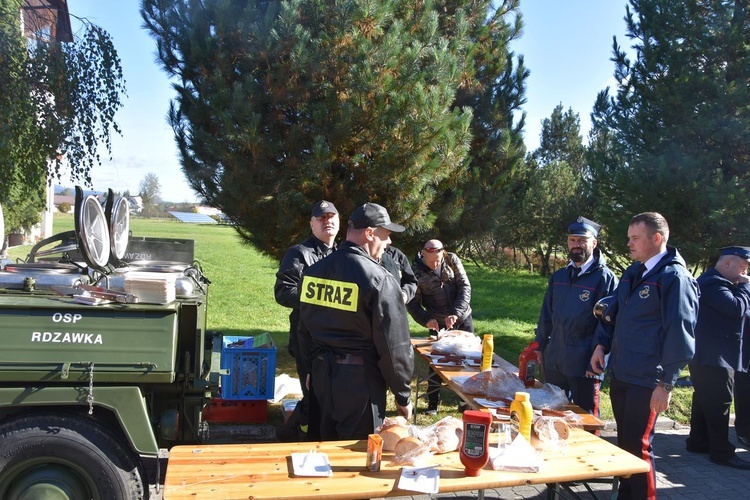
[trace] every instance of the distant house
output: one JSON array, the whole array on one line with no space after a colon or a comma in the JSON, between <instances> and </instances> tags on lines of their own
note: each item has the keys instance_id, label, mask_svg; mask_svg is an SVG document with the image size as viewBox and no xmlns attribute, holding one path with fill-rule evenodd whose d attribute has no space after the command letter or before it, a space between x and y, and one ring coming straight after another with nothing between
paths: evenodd
<instances>
[{"instance_id":1,"label":"distant house","mask_svg":"<svg viewBox=\"0 0 750 500\"><path fill-rule=\"evenodd\" d=\"M207 206L195 206L194 208L196 213L202 214L210 216L217 216L221 214L221 210L213 207Z\"/></svg>"},{"instance_id":2,"label":"distant house","mask_svg":"<svg viewBox=\"0 0 750 500\"><path fill-rule=\"evenodd\" d=\"M143 201L141 196L128 196L128 200L130 207L130 213L139 213L143 211Z\"/></svg>"},{"instance_id":3,"label":"distant house","mask_svg":"<svg viewBox=\"0 0 750 500\"><path fill-rule=\"evenodd\" d=\"M74 213L75 209L75 196L71 195L63 195L55 194L53 199L53 203L52 212L56 213L60 212L59 207L61 204L66 203L70 206L68 213Z\"/></svg>"}]
</instances>

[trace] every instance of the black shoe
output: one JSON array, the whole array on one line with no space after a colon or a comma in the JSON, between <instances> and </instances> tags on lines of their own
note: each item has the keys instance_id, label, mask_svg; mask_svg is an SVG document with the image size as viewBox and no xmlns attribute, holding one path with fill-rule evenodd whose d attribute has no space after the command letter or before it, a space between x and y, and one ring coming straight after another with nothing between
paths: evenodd
<instances>
[{"instance_id":1,"label":"black shoe","mask_svg":"<svg viewBox=\"0 0 750 500\"><path fill-rule=\"evenodd\" d=\"M750 440L748 437L737 435L737 440L741 447L745 448L746 450L750 450Z\"/></svg>"},{"instance_id":2,"label":"black shoe","mask_svg":"<svg viewBox=\"0 0 750 500\"><path fill-rule=\"evenodd\" d=\"M469 408L468 404L462 401L458 403L458 412L461 413L462 413Z\"/></svg>"},{"instance_id":3,"label":"black shoe","mask_svg":"<svg viewBox=\"0 0 750 500\"><path fill-rule=\"evenodd\" d=\"M750 462L744 460L735 455L734 455L728 459L719 461L713 459L709 459L714 463L720 465L742 470L750 470Z\"/></svg>"}]
</instances>

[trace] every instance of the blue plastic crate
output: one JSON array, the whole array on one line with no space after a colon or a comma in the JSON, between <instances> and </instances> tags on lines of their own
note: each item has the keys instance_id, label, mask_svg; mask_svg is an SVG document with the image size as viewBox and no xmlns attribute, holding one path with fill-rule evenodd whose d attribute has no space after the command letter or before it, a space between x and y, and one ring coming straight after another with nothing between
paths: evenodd
<instances>
[{"instance_id":1,"label":"blue plastic crate","mask_svg":"<svg viewBox=\"0 0 750 500\"><path fill-rule=\"evenodd\" d=\"M221 399L248 400L265 400L274 398L275 373L277 349L270 335L264 333L256 337L224 336L221 357L221 369L229 369L229 375L221 375ZM248 344L255 346L251 348L243 347ZM253 339L251 344L247 339Z\"/></svg>"}]
</instances>

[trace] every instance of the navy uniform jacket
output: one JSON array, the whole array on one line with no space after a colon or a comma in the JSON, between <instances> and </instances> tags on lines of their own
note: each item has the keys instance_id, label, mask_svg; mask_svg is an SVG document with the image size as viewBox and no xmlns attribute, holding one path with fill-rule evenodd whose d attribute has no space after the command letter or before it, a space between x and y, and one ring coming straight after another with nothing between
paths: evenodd
<instances>
[{"instance_id":1,"label":"navy uniform jacket","mask_svg":"<svg viewBox=\"0 0 750 500\"><path fill-rule=\"evenodd\" d=\"M541 310L535 338L543 352L544 367L572 377L585 377L594 347L591 341L599 321L593 314L593 307L598 300L605 296L611 295L617 286L618 279L607 266L604 258L599 249L595 248L593 261L587 270L578 276L573 283L570 278L570 265L558 270L550 278Z\"/></svg>"},{"instance_id":2,"label":"navy uniform jacket","mask_svg":"<svg viewBox=\"0 0 750 500\"><path fill-rule=\"evenodd\" d=\"M700 309L695 331L696 353L690 364L716 366L735 370L741 367L741 342L745 317L750 311L750 284L734 284L722 276L714 267L701 274L697 281L700 288Z\"/></svg>"},{"instance_id":3,"label":"navy uniform jacket","mask_svg":"<svg viewBox=\"0 0 750 500\"><path fill-rule=\"evenodd\" d=\"M622 382L655 389L660 381L673 385L680 372L693 357L695 349L694 331L699 309L699 289L696 281L686 268L684 261L675 248L668 246L667 254L644 276L638 282L632 283L640 264L636 262L626 269L615 292L617 297L614 329L609 329L601 324L597 326L594 343L603 345L610 353L608 368L613 377Z\"/></svg>"},{"instance_id":4,"label":"navy uniform jacket","mask_svg":"<svg viewBox=\"0 0 750 500\"><path fill-rule=\"evenodd\" d=\"M328 257L315 264L305 271L300 292L300 320L298 338L301 351L309 354L306 370L311 371L312 358L324 349L340 355L351 354L363 357L371 377L381 376L382 380L394 395L397 403L402 406L410 404L410 386L413 370L413 350L411 345L408 321L399 284L390 272L369 256L363 248L349 241L345 241ZM374 386L380 386L383 382L372 380Z\"/></svg>"}]
</instances>

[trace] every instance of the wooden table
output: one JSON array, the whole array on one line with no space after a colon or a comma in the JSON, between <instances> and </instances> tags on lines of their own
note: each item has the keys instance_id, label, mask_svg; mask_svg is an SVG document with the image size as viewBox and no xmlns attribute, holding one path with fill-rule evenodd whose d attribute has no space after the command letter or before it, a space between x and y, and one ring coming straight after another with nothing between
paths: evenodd
<instances>
[{"instance_id":1,"label":"wooden table","mask_svg":"<svg viewBox=\"0 0 750 500\"><path fill-rule=\"evenodd\" d=\"M480 372L479 367L456 366L436 366L431 364L430 351L432 340L425 338L412 338L412 344L416 354L436 372L449 389L457 395L473 409L483 409L482 405L476 402L477 397L481 400L483 396L464 393L462 386L457 380L464 379ZM576 405L571 403L562 409L575 412L581 419L580 424L585 430L596 430L606 428L606 423L595 417ZM516 366L493 353L494 361L499 367L518 375L518 370ZM541 383L537 382L537 386L541 387Z\"/></svg>"},{"instance_id":2,"label":"wooden table","mask_svg":"<svg viewBox=\"0 0 750 500\"><path fill-rule=\"evenodd\" d=\"M366 441L348 441L258 444L186 445L173 447L170 451L164 486L164 500L193 499L271 499L306 498L360 499L417 494L396 488L402 467L390 464L392 453L384 453L381 472L370 472L365 469L366 455ZM581 429L573 429L567 446L559 449L542 451L543 465L538 473L495 471L488 464L477 477L466 477L458 452L435 455L432 460L440 469L439 489L441 493L509 487L531 484L554 484L575 481L584 481L602 477L621 476L647 472L649 467L648 463ZM293 477L291 460L291 452L305 453L313 448L327 454L333 470L333 477Z\"/></svg>"}]
</instances>

